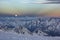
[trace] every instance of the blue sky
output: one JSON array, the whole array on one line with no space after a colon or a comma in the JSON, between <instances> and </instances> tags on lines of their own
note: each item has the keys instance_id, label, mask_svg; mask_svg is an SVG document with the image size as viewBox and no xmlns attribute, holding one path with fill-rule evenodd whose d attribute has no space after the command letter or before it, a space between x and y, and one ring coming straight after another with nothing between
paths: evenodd
<instances>
[{"instance_id":1,"label":"blue sky","mask_svg":"<svg viewBox=\"0 0 60 40\"><path fill-rule=\"evenodd\" d=\"M0 4L1 6L0 7L5 7L5 6L14 8L15 7L20 8L23 7L21 8L25 7L23 8L27 7L25 8L34 7L39 7L44 6L45 7L44 3L43 6L41 3L49 2L46 0L0 0Z\"/></svg>"},{"instance_id":2,"label":"blue sky","mask_svg":"<svg viewBox=\"0 0 60 40\"><path fill-rule=\"evenodd\" d=\"M44 2L46 0L0 0L0 4L1 6L0 7L3 8L9 8L7 7L12 8L21 8L25 9L32 8L40 8L44 6L41 4L37 4L36 3L40 2ZM34 4L34 3L35 3L35 4Z\"/></svg>"},{"instance_id":3,"label":"blue sky","mask_svg":"<svg viewBox=\"0 0 60 40\"><path fill-rule=\"evenodd\" d=\"M38 2L43 2L47 0L0 0L1 1L5 1L14 2L18 2L22 3L26 2L27 3Z\"/></svg>"},{"instance_id":4,"label":"blue sky","mask_svg":"<svg viewBox=\"0 0 60 40\"><path fill-rule=\"evenodd\" d=\"M60 6L60 4L41 4L44 3L48 3L46 2L50 3L49 2L54 0L0 0L0 12L4 10L4 11L8 10L6 11L10 10L8 11L12 10L11 11L21 10L21 9L25 10L29 10L32 9L30 10L35 9L33 10L37 9L36 10L46 9L44 8L48 9L59 8ZM60 0L58 0L58 1L59 1Z\"/></svg>"}]
</instances>

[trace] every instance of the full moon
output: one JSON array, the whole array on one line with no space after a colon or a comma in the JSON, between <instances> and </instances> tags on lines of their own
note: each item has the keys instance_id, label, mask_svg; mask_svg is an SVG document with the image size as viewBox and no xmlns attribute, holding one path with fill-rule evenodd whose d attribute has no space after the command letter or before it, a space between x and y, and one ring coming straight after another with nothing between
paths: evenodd
<instances>
[{"instance_id":1,"label":"full moon","mask_svg":"<svg viewBox=\"0 0 60 40\"><path fill-rule=\"evenodd\" d=\"M16 13L15 16L18 16Z\"/></svg>"}]
</instances>

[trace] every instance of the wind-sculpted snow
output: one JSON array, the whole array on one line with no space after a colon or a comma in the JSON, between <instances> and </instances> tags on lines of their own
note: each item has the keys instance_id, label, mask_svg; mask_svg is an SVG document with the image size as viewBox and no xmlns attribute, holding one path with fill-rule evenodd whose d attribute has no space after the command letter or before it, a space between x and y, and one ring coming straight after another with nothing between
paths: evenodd
<instances>
[{"instance_id":1,"label":"wind-sculpted snow","mask_svg":"<svg viewBox=\"0 0 60 40\"><path fill-rule=\"evenodd\" d=\"M39 36L35 34L33 36L28 34L24 35L25 34L17 34L14 32L8 32L0 31L0 40L60 40L60 37L51 37Z\"/></svg>"},{"instance_id":2,"label":"wind-sculpted snow","mask_svg":"<svg viewBox=\"0 0 60 40\"><path fill-rule=\"evenodd\" d=\"M11 31L9 32L13 31L19 34L24 34L29 33L27 34L33 35L34 33L41 36L60 36L60 18L56 17L58 18L52 17L0 17L0 29L4 31Z\"/></svg>"}]
</instances>

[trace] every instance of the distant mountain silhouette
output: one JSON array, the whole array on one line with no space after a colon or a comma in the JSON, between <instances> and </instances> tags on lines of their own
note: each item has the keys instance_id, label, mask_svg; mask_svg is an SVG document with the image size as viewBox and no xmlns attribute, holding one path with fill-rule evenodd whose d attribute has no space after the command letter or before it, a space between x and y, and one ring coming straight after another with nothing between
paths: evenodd
<instances>
[{"instance_id":1,"label":"distant mountain silhouette","mask_svg":"<svg viewBox=\"0 0 60 40\"><path fill-rule=\"evenodd\" d=\"M19 16L27 16L31 17L42 16L46 16L44 14L40 14L34 13L25 13L27 14L23 14Z\"/></svg>"},{"instance_id":2,"label":"distant mountain silhouette","mask_svg":"<svg viewBox=\"0 0 60 40\"><path fill-rule=\"evenodd\" d=\"M40 14L34 13L25 13L21 15L19 15L16 17L27 17L25 16L31 17L33 17L36 16L34 17L39 16L44 16L44 14ZM0 13L0 16L14 16L16 15L13 15L9 13Z\"/></svg>"},{"instance_id":3,"label":"distant mountain silhouette","mask_svg":"<svg viewBox=\"0 0 60 40\"><path fill-rule=\"evenodd\" d=\"M3 16L3 17L6 16L15 16L8 13L0 13L0 17Z\"/></svg>"}]
</instances>

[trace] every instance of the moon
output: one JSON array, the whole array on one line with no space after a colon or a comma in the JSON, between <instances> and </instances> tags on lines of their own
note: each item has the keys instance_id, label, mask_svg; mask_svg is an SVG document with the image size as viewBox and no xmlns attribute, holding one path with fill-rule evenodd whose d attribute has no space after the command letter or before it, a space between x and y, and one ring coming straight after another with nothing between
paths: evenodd
<instances>
[{"instance_id":1,"label":"moon","mask_svg":"<svg viewBox=\"0 0 60 40\"><path fill-rule=\"evenodd\" d=\"M18 16L16 13L15 16Z\"/></svg>"}]
</instances>

